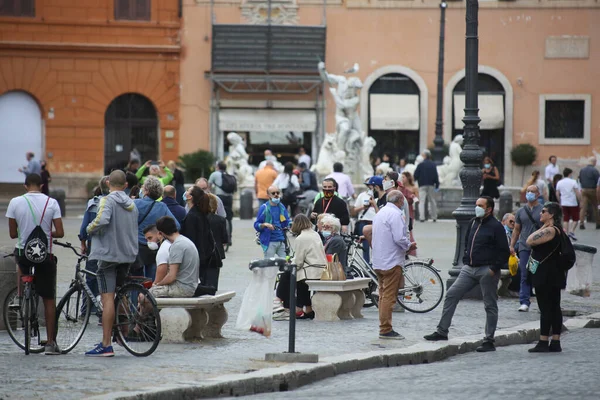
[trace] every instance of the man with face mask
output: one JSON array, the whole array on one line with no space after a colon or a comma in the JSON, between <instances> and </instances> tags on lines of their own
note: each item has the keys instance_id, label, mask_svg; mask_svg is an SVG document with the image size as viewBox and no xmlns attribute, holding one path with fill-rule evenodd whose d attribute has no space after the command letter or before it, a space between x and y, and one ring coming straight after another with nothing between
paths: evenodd
<instances>
[{"instance_id":1,"label":"man with face mask","mask_svg":"<svg viewBox=\"0 0 600 400\"><path fill-rule=\"evenodd\" d=\"M521 277L519 294L520 306L518 310L521 312L525 312L529 311L530 304L531 286L528 280L528 272L526 266L531 253L531 249L526 242L528 237L542 226L540 222L540 215L543 205L539 203L539 189L536 185L532 185L527 188L526 194L527 204L517 211L515 220L515 224L510 244L510 250L511 254L516 254L516 248L518 243L518 252L520 276Z\"/></svg>"},{"instance_id":2,"label":"man with face mask","mask_svg":"<svg viewBox=\"0 0 600 400\"><path fill-rule=\"evenodd\" d=\"M423 338L431 341L448 340L448 333L456 307L463 296L479 284L481 288L486 315L485 336L483 344L476 348L477 352L495 351L494 338L498 318L497 295L498 283L502 266L507 263L510 253L505 230L500 222L493 217L494 201L491 197L484 196L477 199L475 210L476 217L470 221L467 229L465 250L463 258L463 266L458 277L452 286L448 290L444 302L442 316L435 332Z\"/></svg>"},{"instance_id":3,"label":"man with face mask","mask_svg":"<svg viewBox=\"0 0 600 400\"><path fill-rule=\"evenodd\" d=\"M311 218L312 220L316 220L317 216L324 213L332 214L339 219L342 226L342 232L346 233L350 221L350 217L347 203L337 196L335 196L336 181L332 178L325 178L322 183L323 196L315 201Z\"/></svg>"},{"instance_id":4,"label":"man with face mask","mask_svg":"<svg viewBox=\"0 0 600 400\"><path fill-rule=\"evenodd\" d=\"M281 203L282 192L277 186L271 186L266 190L270 200L260 207L254 225L255 230L259 233L259 240L264 253L265 258L277 257L286 258L286 252L285 233L283 229L289 227L290 223L290 219L287 209Z\"/></svg>"},{"instance_id":5,"label":"man with face mask","mask_svg":"<svg viewBox=\"0 0 600 400\"><path fill-rule=\"evenodd\" d=\"M158 230L155 224L152 224L145 228L143 232L147 242L148 249L151 251L156 252L156 262L157 268L154 283L161 282L168 273L168 265L169 251L171 244Z\"/></svg>"}]
</instances>

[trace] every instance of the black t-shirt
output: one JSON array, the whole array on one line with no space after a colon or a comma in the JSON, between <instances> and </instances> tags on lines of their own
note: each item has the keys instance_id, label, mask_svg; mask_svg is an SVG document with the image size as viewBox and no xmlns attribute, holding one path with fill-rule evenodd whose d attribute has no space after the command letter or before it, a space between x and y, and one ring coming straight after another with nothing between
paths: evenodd
<instances>
[{"instance_id":1,"label":"black t-shirt","mask_svg":"<svg viewBox=\"0 0 600 400\"><path fill-rule=\"evenodd\" d=\"M384 193L377 201L377 207L380 208L381 208L387 204L387 193Z\"/></svg>"},{"instance_id":2,"label":"black t-shirt","mask_svg":"<svg viewBox=\"0 0 600 400\"><path fill-rule=\"evenodd\" d=\"M316 201L313 208L313 212L318 214L327 213L335 215L339 219L342 226L348 225L350 221L348 207L345 201L334 195L331 199L322 198Z\"/></svg>"}]
</instances>

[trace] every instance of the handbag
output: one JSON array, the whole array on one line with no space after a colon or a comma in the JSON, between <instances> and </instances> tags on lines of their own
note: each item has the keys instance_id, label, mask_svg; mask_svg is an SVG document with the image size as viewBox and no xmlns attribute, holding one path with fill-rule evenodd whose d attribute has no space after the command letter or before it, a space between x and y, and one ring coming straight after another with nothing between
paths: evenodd
<instances>
[{"instance_id":1,"label":"handbag","mask_svg":"<svg viewBox=\"0 0 600 400\"><path fill-rule=\"evenodd\" d=\"M536 272L540 264L544 263L558 248L560 246L560 242L558 246L549 254L541 261L536 260L530 255L526 266L527 270L533 274Z\"/></svg>"},{"instance_id":2,"label":"handbag","mask_svg":"<svg viewBox=\"0 0 600 400\"><path fill-rule=\"evenodd\" d=\"M346 275L344 271L343 267L340 262L337 253L332 255L327 255L327 263L323 272L320 279L328 281L346 281Z\"/></svg>"}]
</instances>

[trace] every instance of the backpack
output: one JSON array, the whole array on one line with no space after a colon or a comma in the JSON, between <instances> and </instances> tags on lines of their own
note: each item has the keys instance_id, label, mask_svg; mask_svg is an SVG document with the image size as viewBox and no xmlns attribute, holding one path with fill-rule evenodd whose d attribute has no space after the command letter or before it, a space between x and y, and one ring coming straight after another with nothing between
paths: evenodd
<instances>
[{"instance_id":1,"label":"backpack","mask_svg":"<svg viewBox=\"0 0 600 400\"><path fill-rule=\"evenodd\" d=\"M232 175L231 175L226 172L222 171L221 173L222 179L222 183L220 187L220 189L224 191L225 193L232 194L237 191L237 183L236 178Z\"/></svg>"},{"instance_id":2,"label":"backpack","mask_svg":"<svg viewBox=\"0 0 600 400\"><path fill-rule=\"evenodd\" d=\"M571 269L574 265L576 261L576 256L574 248L569 238L562 229L558 229L560 230L560 241L558 246L559 262L559 266L562 270L567 271Z\"/></svg>"},{"instance_id":3,"label":"backpack","mask_svg":"<svg viewBox=\"0 0 600 400\"><path fill-rule=\"evenodd\" d=\"M25 244L22 251L25 258L25 260L20 260L21 263L25 263L29 267L46 262L49 257L49 243L48 238L41 226L50 198L48 197L41 217L39 222L26 239ZM36 218L31 204L25 195L23 195L30 209L34 222Z\"/></svg>"}]
</instances>

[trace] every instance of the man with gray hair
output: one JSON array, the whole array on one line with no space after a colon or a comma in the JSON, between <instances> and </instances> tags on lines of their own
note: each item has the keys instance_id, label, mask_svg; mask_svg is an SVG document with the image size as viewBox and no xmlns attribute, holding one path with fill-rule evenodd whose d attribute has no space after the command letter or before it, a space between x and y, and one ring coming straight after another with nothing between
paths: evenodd
<instances>
[{"instance_id":1,"label":"man with gray hair","mask_svg":"<svg viewBox=\"0 0 600 400\"><path fill-rule=\"evenodd\" d=\"M410 242L406 228L407 223L406 217L402 211L405 199L402 193L397 190L392 190L387 195L387 204L375 216L373 220L373 234L372 243L373 251L372 264L378 278L379 288L379 316L380 322L379 339L403 339L402 335L392 329L392 314L394 306L397 300L398 290L404 286L403 268L406 258L406 254L410 251L416 249L416 242Z\"/></svg>"},{"instance_id":2,"label":"man with gray hair","mask_svg":"<svg viewBox=\"0 0 600 400\"><path fill-rule=\"evenodd\" d=\"M585 223L588 212L588 207L591 202L593 219L596 225L596 229L600 229L600 222L598 212L598 198L596 193L597 183L600 179L600 173L596 167L597 161L595 157L590 157L589 164L580 171L579 180L581 187L581 197L580 220L580 224L579 228L584 231L585 227Z\"/></svg>"}]
</instances>

